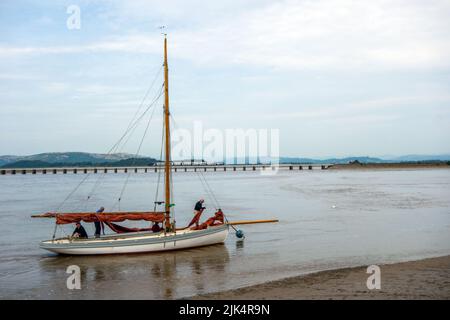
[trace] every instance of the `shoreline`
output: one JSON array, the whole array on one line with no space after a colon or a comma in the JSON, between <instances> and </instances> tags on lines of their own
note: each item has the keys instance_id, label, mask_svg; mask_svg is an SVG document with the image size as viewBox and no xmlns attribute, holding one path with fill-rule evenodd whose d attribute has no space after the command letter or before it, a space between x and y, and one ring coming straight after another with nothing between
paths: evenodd
<instances>
[{"instance_id":1,"label":"shoreline","mask_svg":"<svg viewBox=\"0 0 450 320\"><path fill-rule=\"evenodd\" d=\"M446 163L441 162L439 163L362 163L340 164L334 164L329 167L328 170L355 170L376 169L383 169L381 170L392 169L394 170L399 169L450 169L450 165Z\"/></svg>"},{"instance_id":2,"label":"shoreline","mask_svg":"<svg viewBox=\"0 0 450 320\"><path fill-rule=\"evenodd\" d=\"M368 290L366 283L368 278L367 266L363 266L323 271L283 279L231 290L194 296L186 299L201 300L238 300L242 299L255 300L273 299L277 300L286 299L303 300L330 299L335 300L362 299L366 300L379 299L397 300L402 299L429 299L450 300L450 255L413 261L379 265L381 272L381 289Z\"/></svg>"}]
</instances>

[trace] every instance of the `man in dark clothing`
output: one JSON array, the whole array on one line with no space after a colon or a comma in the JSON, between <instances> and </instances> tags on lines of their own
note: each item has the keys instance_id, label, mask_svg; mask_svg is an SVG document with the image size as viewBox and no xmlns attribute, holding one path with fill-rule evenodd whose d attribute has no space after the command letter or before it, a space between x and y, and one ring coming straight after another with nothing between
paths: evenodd
<instances>
[{"instance_id":1,"label":"man in dark clothing","mask_svg":"<svg viewBox=\"0 0 450 320\"><path fill-rule=\"evenodd\" d=\"M94 222L95 228L95 236L96 238L100 237L101 233L101 223L100 221L96 221ZM104 211L104 207L100 207L100 209L95 212L99 213L102 213Z\"/></svg>"},{"instance_id":2,"label":"man in dark clothing","mask_svg":"<svg viewBox=\"0 0 450 320\"><path fill-rule=\"evenodd\" d=\"M78 222L76 223L76 227L72 235L72 237L84 238L88 238L88 237L87 233L84 228L81 224L82 223Z\"/></svg>"},{"instance_id":3,"label":"man in dark clothing","mask_svg":"<svg viewBox=\"0 0 450 320\"><path fill-rule=\"evenodd\" d=\"M200 199L195 205L194 209L196 212L201 211L205 209L205 207L203 207L204 199Z\"/></svg>"},{"instance_id":4,"label":"man in dark clothing","mask_svg":"<svg viewBox=\"0 0 450 320\"><path fill-rule=\"evenodd\" d=\"M153 224L152 229L153 232L156 233L161 231L161 227L160 227L158 222L157 222Z\"/></svg>"}]
</instances>

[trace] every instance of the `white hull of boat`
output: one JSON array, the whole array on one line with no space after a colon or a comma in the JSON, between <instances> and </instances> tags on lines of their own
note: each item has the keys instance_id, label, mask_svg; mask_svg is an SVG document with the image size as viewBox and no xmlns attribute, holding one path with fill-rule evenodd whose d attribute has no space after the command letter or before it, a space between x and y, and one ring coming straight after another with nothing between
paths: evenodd
<instances>
[{"instance_id":1,"label":"white hull of boat","mask_svg":"<svg viewBox=\"0 0 450 320\"><path fill-rule=\"evenodd\" d=\"M121 235L112 237L103 237L95 239L83 239L71 240L66 238L60 239L43 241L40 245L41 248L58 254L77 255L125 254L133 253L156 252L185 249L222 243L225 241L228 235L228 225L221 225L202 230L185 230L167 234L155 234L147 232L142 233Z\"/></svg>"}]
</instances>

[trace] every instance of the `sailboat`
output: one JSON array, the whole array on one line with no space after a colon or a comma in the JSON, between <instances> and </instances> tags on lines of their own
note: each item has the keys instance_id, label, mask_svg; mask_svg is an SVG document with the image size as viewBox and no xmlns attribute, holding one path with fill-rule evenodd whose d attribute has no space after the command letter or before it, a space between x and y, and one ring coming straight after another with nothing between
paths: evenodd
<instances>
[{"instance_id":1,"label":"sailboat","mask_svg":"<svg viewBox=\"0 0 450 320\"><path fill-rule=\"evenodd\" d=\"M40 242L40 248L59 254L74 255L91 255L154 252L185 249L222 243L227 239L230 227L240 224L274 222L279 220L262 220L229 222L220 208L214 215L201 224L197 221L192 221L189 227L177 229L171 215L172 204L171 181L171 171L170 120L169 101L167 49L167 36L164 35L164 145L165 152L164 167L164 186L165 192L164 211L126 212L119 211L113 212L50 212L31 216L42 218L55 218L55 231L52 239ZM56 239L56 226L81 222L88 223L99 222L111 228L116 234L107 235L91 238L75 238L70 236ZM144 221L163 224L162 230L156 233L150 228L128 228L115 223L127 220L138 221ZM243 236L237 232L238 237Z\"/></svg>"}]
</instances>

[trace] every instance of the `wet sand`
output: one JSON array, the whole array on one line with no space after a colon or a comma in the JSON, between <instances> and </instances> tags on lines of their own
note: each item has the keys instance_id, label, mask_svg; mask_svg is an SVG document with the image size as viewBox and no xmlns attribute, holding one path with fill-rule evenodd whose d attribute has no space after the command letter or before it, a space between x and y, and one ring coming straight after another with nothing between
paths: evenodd
<instances>
[{"instance_id":1,"label":"wet sand","mask_svg":"<svg viewBox=\"0 0 450 320\"><path fill-rule=\"evenodd\" d=\"M446 300L450 299L450 256L432 258L423 260L384 265L380 265L381 271L381 289L369 290L366 285L367 278L371 275L366 273L367 267L360 267L340 269L320 272L303 276L294 277L243 288L193 297L193 299L223 299L227 300L242 299L333 299L337 300L356 299L442 299Z\"/></svg>"}]
</instances>

